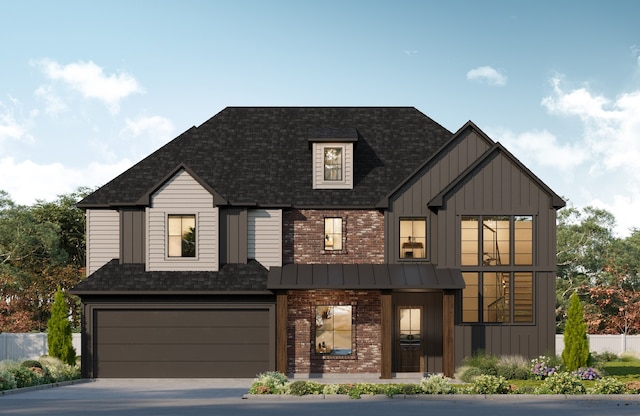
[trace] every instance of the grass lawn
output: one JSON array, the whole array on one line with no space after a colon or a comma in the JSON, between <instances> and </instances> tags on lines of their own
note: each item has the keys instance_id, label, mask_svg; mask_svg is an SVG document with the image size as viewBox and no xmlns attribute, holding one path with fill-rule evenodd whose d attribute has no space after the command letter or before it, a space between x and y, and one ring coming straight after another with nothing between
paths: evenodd
<instances>
[{"instance_id":1,"label":"grass lawn","mask_svg":"<svg viewBox=\"0 0 640 416\"><path fill-rule=\"evenodd\" d=\"M621 381L625 382L632 381L640 381L640 361L612 361L608 362L603 366L607 376L614 376Z\"/></svg>"}]
</instances>

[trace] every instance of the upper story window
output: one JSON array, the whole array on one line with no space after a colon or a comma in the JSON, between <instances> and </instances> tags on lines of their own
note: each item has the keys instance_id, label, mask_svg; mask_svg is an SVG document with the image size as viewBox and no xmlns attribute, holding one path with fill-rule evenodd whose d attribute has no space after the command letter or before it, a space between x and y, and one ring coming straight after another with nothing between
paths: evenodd
<instances>
[{"instance_id":1,"label":"upper story window","mask_svg":"<svg viewBox=\"0 0 640 416\"><path fill-rule=\"evenodd\" d=\"M533 216L463 216L461 220L461 266L507 266L511 265L522 266L533 265Z\"/></svg>"},{"instance_id":2,"label":"upper story window","mask_svg":"<svg viewBox=\"0 0 640 416\"><path fill-rule=\"evenodd\" d=\"M343 181L343 149L340 147L324 147L324 181Z\"/></svg>"},{"instance_id":3,"label":"upper story window","mask_svg":"<svg viewBox=\"0 0 640 416\"><path fill-rule=\"evenodd\" d=\"M401 259L426 259L426 239L427 231L425 218L402 218L400 221L400 239L399 246Z\"/></svg>"},{"instance_id":4,"label":"upper story window","mask_svg":"<svg viewBox=\"0 0 640 416\"><path fill-rule=\"evenodd\" d=\"M196 215L168 215L168 257L196 257Z\"/></svg>"},{"instance_id":5,"label":"upper story window","mask_svg":"<svg viewBox=\"0 0 640 416\"><path fill-rule=\"evenodd\" d=\"M355 146L357 142L357 133L355 129L330 129L312 132L309 140L309 144L312 150L312 161L313 189L353 189L354 167L354 158Z\"/></svg>"},{"instance_id":6,"label":"upper story window","mask_svg":"<svg viewBox=\"0 0 640 416\"><path fill-rule=\"evenodd\" d=\"M329 251L342 250L342 218L336 218L332 217L330 218L325 218L325 224L324 247L325 251Z\"/></svg>"},{"instance_id":7,"label":"upper story window","mask_svg":"<svg viewBox=\"0 0 640 416\"><path fill-rule=\"evenodd\" d=\"M461 220L460 257L466 288L462 291L462 321L466 323L533 323L534 291L533 272L529 270L522 270L523 266L533 266L533 216L463 216Z\"/></svg>"}]
</instances>

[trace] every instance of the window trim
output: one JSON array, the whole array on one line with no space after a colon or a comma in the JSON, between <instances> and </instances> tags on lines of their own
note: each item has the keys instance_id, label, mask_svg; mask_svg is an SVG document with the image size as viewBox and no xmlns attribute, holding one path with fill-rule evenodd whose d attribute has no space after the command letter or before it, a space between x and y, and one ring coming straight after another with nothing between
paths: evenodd
<instances>
[{"instance_id":1,"label":"window trim","mask_svg":"<svg viewBox=\"0 0 640 416\"><path fill-rule=\"evenodd\" d=\"M354 163L354 143L349 142L332 141L328 142L313 142L312 163L313 189L353 189ZM325 179L325 151L328 149L341 149L341 160L342 180L337 180Z\"/></svg>"},{"instance_id":2,"label":"window trim","mask_svg":"<svg viewBox=\"0 0 640 416\"><path fill-rule=\"evenodd\" d=\"M198 220L198 215L195 213L165 213L165 222L166 226L165 235L166 242L165 249L165 260L175 262L173 261L182 262L191 261L195 261L199 259L199 249L198 251L199 243ZM194 219L195 241L195 251L194 256L173 256L169 255L169 246L170 242L169 227L169 219L172 217L191 217Z\"/></svg>"},{"instance_id":3,"label":"window trim","mask_svg":"<svg viewBox=\"0 0 640 416\"><path fill-rule=\"evenodd\" d=\"M400 262L415 261L429 261L429 222L426 216L403 216L398 219L398 237L396 248L398 251L396 252L397 258ZM407 242L403 243L402 226L402 221L411 221L413 230L413 222L424 220L424 241L422 249L424 256L422 257L403 257L402 255L403 245L407 244ZM410 242L414 244L416 242Z\"/></svg>"},{"instance_id":4,"label":"window trim","mask_svg":"<svg viewBox=\"0 0 640 416\"><path fill-rule=\"evenodd\" d=\"M311 307L311 312L313 325L313 329L311 335L312 339L311 344L314 358L328 359L332 360L337 359L356 359L355 333L356 329L356 305L352 303L350 304L339 303L322 303L316 304ZM318 309L323 307L349 307L351 316L350 337L350 346L351 346L349 354L339 355L334 355L324 352L320 352L317 344L318 340L318 322L317 318L318 314Z\"/></svg>"}]
</instances>

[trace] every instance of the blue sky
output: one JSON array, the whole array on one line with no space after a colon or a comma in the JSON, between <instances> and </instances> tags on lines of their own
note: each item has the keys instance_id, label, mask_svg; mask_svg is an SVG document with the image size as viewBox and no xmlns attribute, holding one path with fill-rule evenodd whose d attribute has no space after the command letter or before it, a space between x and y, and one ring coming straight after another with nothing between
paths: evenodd
<instances>
[{"instance_id":1,"label":"blue sky","mask_svg":"<svg viewBox=\"0 0 640 416\"><path fill-rule=\"evenodd\" d=\"M49 200L82 186L98 187L193 125L199 125L227 106L414 106L453 132L470 119L495 140L501 142L540 178L577 207L591 205L604 208L616 215L618 235L626 235L631 227L640 227L640 80L640 1L329 1L175 1L149 0L96 2L55 0L3 2L0 37L5 40L0 68L0 186L18 203L31 204L37 199Z\"/></svg>"}]
</instances>

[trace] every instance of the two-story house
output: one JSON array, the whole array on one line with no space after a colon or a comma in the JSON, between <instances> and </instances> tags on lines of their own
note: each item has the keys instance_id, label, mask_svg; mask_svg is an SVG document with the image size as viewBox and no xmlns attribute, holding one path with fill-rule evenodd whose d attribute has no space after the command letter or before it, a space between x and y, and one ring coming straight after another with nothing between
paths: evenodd
<instances>
[{"instance_id":1,"label":"two-story house","mask_svg":"<svg viewBox=\"0 0 640 416\"><path fill-rule=\"evenodd\" d=\"M490 354L520 354L530 358L554 350L555 258L556 211L566 203L498 143L494 142L470 121L453 134L414 108L364 108L338 107L248 108L226 108L200 126L191 128L78 203L87 218L87 277L71 291L81 297L83 308L82 369L84 377L251 377L269 369L291 374L342 373L379 374L383 379L405 372L453 374L455 366L479 348Z\"/></svg>"}]
</instances>

